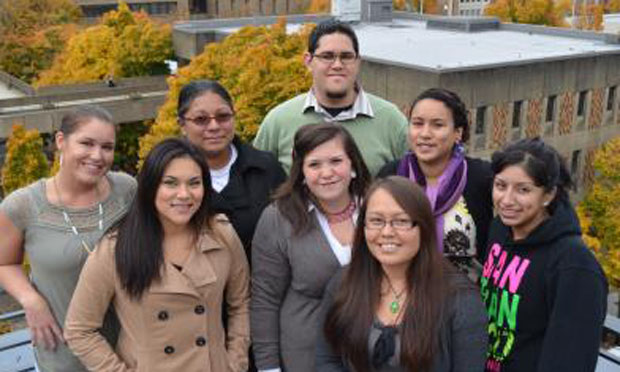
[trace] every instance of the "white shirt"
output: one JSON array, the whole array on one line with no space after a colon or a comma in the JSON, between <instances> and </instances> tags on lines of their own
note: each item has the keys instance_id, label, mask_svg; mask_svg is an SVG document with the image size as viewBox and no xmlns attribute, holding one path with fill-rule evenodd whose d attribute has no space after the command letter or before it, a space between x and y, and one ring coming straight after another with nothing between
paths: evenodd
<instances>
[{"instance_id":1,"label":"white shirt","mask_svg":"<svg viewBox=\"0 0 620 372\"><path fill-rule=\"evenodd\" d=\"M236 148L231 144L230 147L231 153L230 158L227 164L223 167L219 169L210 169L210 173L212 188L219 193L225 188L229 181L230 177L230 171L232 166L237 159L238 155Z\"/></svg>"}]
</instances>

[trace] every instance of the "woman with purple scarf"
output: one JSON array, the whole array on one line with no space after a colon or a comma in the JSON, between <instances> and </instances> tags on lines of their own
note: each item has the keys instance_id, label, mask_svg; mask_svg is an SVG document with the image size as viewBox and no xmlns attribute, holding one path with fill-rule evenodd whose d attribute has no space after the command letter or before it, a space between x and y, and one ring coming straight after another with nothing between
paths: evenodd
<instances>
[{"instance_id":1,"label":"woman with purple scarf","mask_svg":"<svg viewBox=\"0 0 620 372\"><path fill-rule=\"evenodd\" d=\"M379 177L397 174L408 178L422 186L431 203L436 224L436 232L439 250L456 266L467 274L475 282L481 270L480 262L484 257L489 225L493 217L491 194L492 186L492 175L489 162L465 156L464 144L469 136L469 126L466 107L457 94L445 89L433 88L423 92L413 101L409 114L409 142L411 151L401 159L386 164L379 173Z\"/></svg>"}]
</instances>

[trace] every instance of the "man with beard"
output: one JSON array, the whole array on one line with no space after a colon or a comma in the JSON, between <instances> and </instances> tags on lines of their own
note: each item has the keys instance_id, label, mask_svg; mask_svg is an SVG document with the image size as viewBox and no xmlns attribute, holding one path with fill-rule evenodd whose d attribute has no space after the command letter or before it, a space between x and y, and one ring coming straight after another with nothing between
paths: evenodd
<instances>
[{"instance_id":1,"label":"man with beard","mask_svg":"<svg viewBox=\"0 0 620 372\"><path fill-rule=\"evenodd\" d=\"M329 20L318 24L309 36L308 51L304 53L304 62L312 74L313 85L310 91L293 98L277 106L268 113L261 125L254 142L256 148L274 153L288 174L290 170L294 133L302 126L323 121L340 123L351 133L361 151L368 168L373 175L387 162L401 157L407 150L407 120L400 110L393 104L364 91L357 81L361 61L357 37L349 25L336 20Z\"/></svg>"}]
</instances>

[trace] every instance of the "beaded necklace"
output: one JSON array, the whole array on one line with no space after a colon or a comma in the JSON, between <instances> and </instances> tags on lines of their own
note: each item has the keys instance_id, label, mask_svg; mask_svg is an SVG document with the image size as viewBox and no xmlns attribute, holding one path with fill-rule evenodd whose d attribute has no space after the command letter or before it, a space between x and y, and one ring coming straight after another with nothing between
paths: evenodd
<instances>
[{"instance_id":1,"label":"beaded necklace","mask_svg":"<svg viewBox=\"0 0 620 372\"><path fill-rule=\"evenodd\" d=\"M89 246L86 242L77 228L70 218L68 213L66 212L59 188L56 179L56 175L52 179L58 197L59 207L60 207L66 224L70 227L73 233L80 241L83 249L88 253L92 253L94 249ZM96 187L97 195L97 199L99 199L98 205L99 215L98 227L100 231L103 231L103 207L102 205L98 186Z\"/></svg>"},{"instance_id":2,"label":"beaded necklace","mask_svg":"<svg viewBox=\"0 0 620 372\"><path fill-rule=\"evenodd\" d=\"M351 200L349 204L341 211L334 213L325 213L327 219L329 223L334 224L340 223L348 220L352 218L353 214L355 213L356 205L354 200Z\"/></svg>"}]
</instances>

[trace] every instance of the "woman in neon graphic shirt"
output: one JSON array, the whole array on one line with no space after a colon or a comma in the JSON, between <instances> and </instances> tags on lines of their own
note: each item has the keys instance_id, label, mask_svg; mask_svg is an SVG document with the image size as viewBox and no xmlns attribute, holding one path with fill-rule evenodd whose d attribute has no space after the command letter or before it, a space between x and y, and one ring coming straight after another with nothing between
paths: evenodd
<instances>
[{"instance_id":1,"label":"woman in neon graphic shirt","mask_svg":"<svg viewBox=\"0 0 620 372\"><path fill-rule=\"evenodd\" d=\"M481 292L489 317L489 349L487 355L486 371L494 372L529 371L595 371L602 326L606 312L607 282L599 265L583 243L578 220L569 201L567 190L571 185L570 175L557 152L538 138L521 140L494 154L492 158L493 182L493 200L497 215L491 226L487 254L481 281Z\"/></svg>"}]
</instances>

